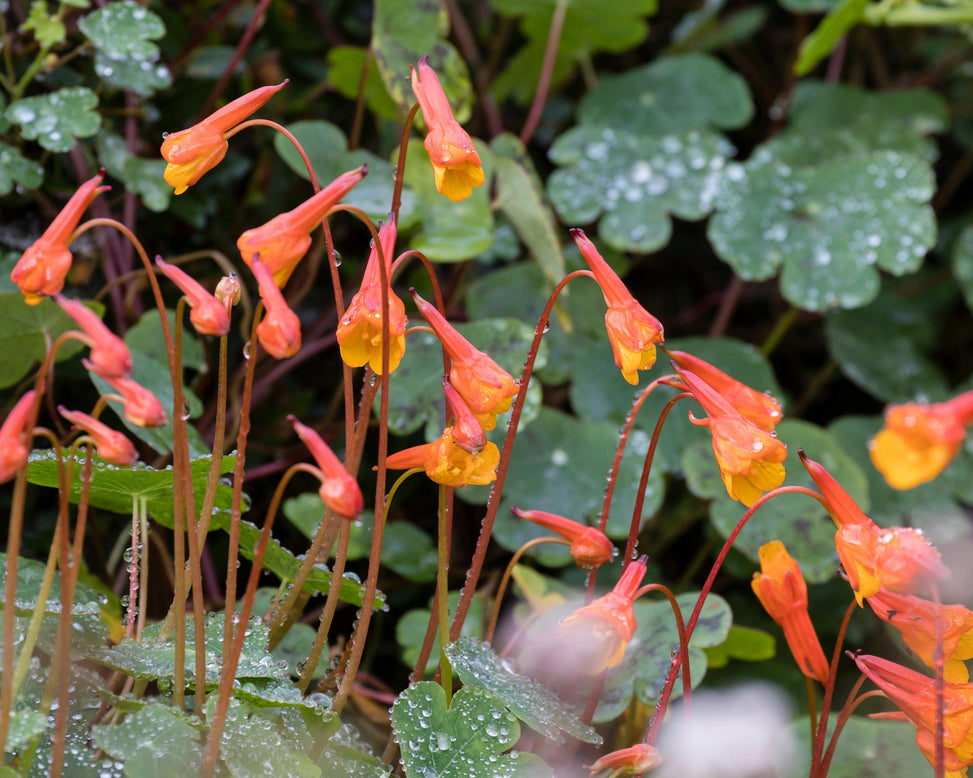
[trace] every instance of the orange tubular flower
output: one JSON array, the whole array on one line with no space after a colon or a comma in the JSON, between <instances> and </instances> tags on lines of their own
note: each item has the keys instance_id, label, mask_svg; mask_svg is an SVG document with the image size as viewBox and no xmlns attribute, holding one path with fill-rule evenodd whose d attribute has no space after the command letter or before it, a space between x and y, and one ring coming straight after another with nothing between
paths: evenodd
<instances>
[{"instance_id":1,"label":"orange tubular flower","mask_svg":"<svg viewBox=\"0 0 973 778\"><path fill-rule=\"evenodd\" d=\"M437 191L452 201L463 200L470 196L473 188L481 186L485 179L480 159L469 136L456 121L436 73L428 63L428 57L423 57L416 68L412 68L412 87L429 130L424 145L433 166Z\"/></svg>"},{"instance_id":2,"label":"orange tubular flower","mask_svg":"<svg viewBox=\"0 0 973 778\"><path fill-rule=\"evenodd\" d=\"M570 553L579 567L585 570L591 570L613 559L615 550L607 536L599 528L583 525L570 519L557 515L540 511L524 511L512 505L511 510L516 516L533 522L560 535L571 542Z\"/></svg>"},{"instance_id":3,"label":"orange tubular flower","mask_svg":"<svg viewBox=\"0 0 973 778\"><path fill-rule=\"evenodd\" d=\"M752 589L769 615L783 629L786 641L801 671L807 676L826 685L829 674L829 667L808 613L807 587L798 564L789 554L781 541L772 541L760 547L759 553L761 572L755 573L752 582Z\"/></svg>"},{"instance_id":4,"label":"orange tubular flower","mask_svg":"<svg viewBox=\"0 0 973 778\"><path fill-rule=\"evenodd\" d=\"M165 181L175 188L175 195L181 194L190 186L198 182L203 175L221 162L229 146L223 135L242 122L261 107L278 91L289 82L285 81L278 85L259 88L229 103L192 127L178 132L167 134L161 147L161 154L168 164L164 172Z\"/></svg>"},{"instance_id":5,"label":"orange tubular flower","mask_svg":"<svg viewBox=\"0 0 973 778\"><path fill-rule=\"evenodd\" d=\"M106 171L102 168L97 175L82 184L44 233L24 252L11 273L11 279L20 289L29 305L35 305L44 297L61 291L73 258L68 247L71 237L85 211L96 196L111 188L99 186Z\"/></svg>"},{"instance_id":6,"label":"orange tubular flower","mask_svg":"<svg viewBox=\"0 0 973 778\"><path fill-rule=\"evenodd\" d=\"M124 416L131 423L141 427L158 427L167 423L167 415L160 402L153 393L130 378L111 378L102 376L122 397L124 404ZM90 371L98 374L93 365L87 360L82 359L82 364Z\"/></svg>"},{"instance_id":7,"label":"orange tubular flower","mask_svg":"<svg viewBox=\"0 0 973 778\"><path fill-rule=\"evenodd\" d=\"M372 245L360 288L351 301L338 326L336 335L343 361L351 367L360 367L368 363L375 374L382 375L382 285L377 246ZM403 302L388 288L389 325L389 373L397 368L405 349L405 329L407 321ZM386 270L386 277L390 277L396 234L394 215L390 213L388 223L380 226L379 239Z\"/></svg>"},{"instance_id":8,"label":"orange tubular flower","mask_svg":"<svg viewBox=\"0 0 973 778\"><path fill-rule=\"evenodd\" d=\"M288 415L288 420L313 456L322 474L322 484L319 490L319 495L327 507L343 518L355 520L364 509L364 499L357 482L330 448L313 429L302 424L292 415Z\"/></svg>"},{"instance_id":9,"label":"orange tubular flower","mask_svg":"<svg viewBox=\"0 0 973 778\"><path fill-rule=\"evenodd\" d=\"M78 300L73 300L56 293L54 299L64 312L73 318L85 333L90 350L90 363L96 373L104 378L125 378L130 376L133 363L130 351L124 342L116 335L112 333L97 314Z\"/></svg>"},{"instance_id":10,"label":"orange tubular flower","mask_svg":"<svg viewBox=\"0 0 973 778\"><path fill-rule=\"evenodd\" d=\"M771 432L782 417L780 403L772 396L757 391L731 377L705 361L682 351L667 352L678 367L691 372L707 384L740 414L764 431Z\"/></svg>"},{"instance_id":11,"label":"orange tubular flower","mask_svg":"<svg viewBox=\"0 0 973 778\"><path fill-rule=\"evenodd\" d=\"M280 214L261 226L244 232L236 242L243 260L252 270L253 255L259 255L259 259L271 270L274 282L279 288L283 287L311 244L310 233L319 226L327 214L366 174L366 165L345 173L293 210Z\"/></svg>"},{"instance_id":12,"label":"orange tubular flower","mask_svg":"<svg viewBox=\"0 0 973 778\"><path fill-rule=\"evenodd\" d=\"M969 672L963 660L973 658L973 612L960 605L942 605L938 607L934 603L914 596L899 594L883 589L867 600L873 611L882 619L898 629L906 645L929 667L935 668L933 657L936 645L936 615L942 622L942 645L945 656L944 677L947 682L964 683L969 680Z\"/></svg>"},{"instance_id":13,"label":"orange tubular flower","mask_svg":"<svg viewBox=\"0 0 973 778\"><path fill-rule=\"evenodd\" d=\"M120 432L112 429L89 415L79 411L69 411L63 406L58 406L58 412L75 426L85 431L93 440L99 456L108 463L124 467L134 465L138 458L135 447L127 437Z\"/></svg>"},{"instance_id":14,"label":"orange tubular flower","mask_svg":"<svg viewBox=\"0 0 973 778\"><path fill-rule=\"evenodd\" d=\"M10 412L0 428L0 483L4 483L12 478L26 465L29 454L28 432L26 428L36 395L34 389L25 393Z\"/></svg>"},{"instance_id":15,"label":"orange tubular flower","mask_svg":"<svg viewBox=\"0 0 973 778\"><path fill-rule=\"evenodd\" d=\"M659 766L663 760L656 748L645 743L640 743L627 748L614 751L599 758L593 765L583 767L593 774L608 769L613 770L607 778L619 778L626 775L640 775L650 771Z\"/></svg>"},{"instance_id":16,"label":"orange tubular flower","mask_svg":"<svg viewBox=\"0 0 973 778\"><path fill-rule=\"evenodd\" d=\"M724 483L731 498L738 500L750 508L764 493L780 486L785 476L786 445L777 439L774 433L766 432L741 415L708 384L691 372L677 368L677 372L685 385L708 414L708 418L698 419L690 412L689 419L693 424L710 427L714 450Z\"/></svg>"},{"instance_id":17,"label":"orange tubular flower","mask_svg":"<svg viewBox=\"0 0 973 778\"><path fill-rule=\"evenodd\" d=\"M634 597L645 575L647 557L643 556L626 567L618 582L611 592L578 609L562 620L559 629L560 636L570 645L579 647L584 664L581 670L590 675L596 675L619 664L623 657L626 646L636 632L636 622L633 607Z\"/></svg>"},{"instance_id":18,"label":"orange tubular flower","mask_svg":"<svg viewBox=\"0 0 973 778\"><path fill-rule=\"evenodd\" d=\"M266 309L265 317L257 327L258 340L268 353L277 359L284 359L294 356L301 348L301 332L299 319L287 304L272 277L270 269L260 260L254 260L251 265L254 274L257 279Z\"/></svg>"},{"instance_id":19,"label":"orange tubular flower","mask_svg":"<svg viewBox=\"0 0 973 778\"><path fill-rule=\"evenodd\" d=\"M615 362L627 382L632 385L638 384L638 370L649 369L654 365L656 358L656 344L664 341L663 325L638 303L618 276L610 267L581 229L572 229L570 231L590 268L601 290L608 309L605 316L606 327L613 351Z\"/></svg>"},{"instance_id":20,"label":"orange tubular flower","mask_svg":"<svg viewBox=\"0 0 973 778\"><path fill-rule=\"evenodd\" d=\"M190 320L198 333L223 337L229 332L230 323L226 308L223 304L180 268L163 261L161 257L157 256L156 263L162 273L176 285L187 299L191 307Z\"/></svg>"},{"instance_id":21,"label":"orange tubular flower","mask_svg":"<svg viewBox=\"0 0 973 778\"><path fill-rule=\"evenodd\" d=\"M387 469L400 470L422 467L431 481L447 486L460 487L468 484L481 485L492 483L496 478L496 468L499 462L499 450L494 443L488 441L480 452L472 453L461 446L454 435L454 426L447 426L440 437L436 441L397 452L388 457L386 463Z\"/></svg>"},{"instance_id":22,"label":"orange tubular flower","mask_svg":"<svg viewBox=\"0 0 973 778\"><path fill-rule=\"evenodd\" d=\"M913 403L889 406L885 413L885 426L869 444L870 455L873 463L891 487L901 490L909 489L935 478L947 467L959 451L966 437L966 427L973 423L973 391L969 391L947 402L933 404Z\"/></svg>"},{"instance_id":23,"label":"orange tubular flower","mask_svg":"<svg viewBox=\"0 0 973 778\"><path fill-rule=\"evenodd\" d=\"M859 669L883 691L914 725L917 730L916 741L931 765L936 765L936 680L879 657L864 655L854 657ZM947 778L959 778L966 775L966 768L973 763L973 683L945 683L943 692L944 764ZM896 715L886 715L882 717L891 718Z\"/></svg>"},{"instance_id":24,"label":"orange tubular flower","mask_svg":"<svg viewBox=\"0 0 973 778\"><path fill-rule=\"evenodd\" d=\"M409 289L420 312L435 332L452 360L452 364L449 376L450 382L479 420L483 429L489 431L496 427L496 416L509 410L514 395L518 393L518 383L489 356L476 348L453 328L437 309L419 296L414 289Z\"/></svg>"}]
</instances>

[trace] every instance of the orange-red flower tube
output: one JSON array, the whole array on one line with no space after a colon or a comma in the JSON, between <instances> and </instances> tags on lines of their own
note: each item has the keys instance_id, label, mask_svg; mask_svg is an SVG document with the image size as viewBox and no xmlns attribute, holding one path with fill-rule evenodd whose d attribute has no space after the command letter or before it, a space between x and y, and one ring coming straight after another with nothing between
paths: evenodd
<instances>
[{"instance_id":1,"label":"orange-red flower tube","mask_svg":"<svg viewBox=\"0 0 973 778\"><path fill-rule=\"evenodd\" d=\"M73 318L85 333L90 350L90 361L96 373L105 378L121 378L130 377L133 363L131 353L126 344L105 325L102 319L80 301L67 298L58 293L53 296L57 303L67 314Z\"/></svg>"},{"instance_id":2,"label":"orange-red flower tube","mask_svg":"<svg viewBox=\"0 0 973 778\"><path fill-rule=\"evenodd\" d=\"M36 395L35 390L30 390L23 395L10 412L0 427L0 483L6 482L15 476L19 470L25 466L30 452L28 434L26 427Z\"/></svg>"},{"instance_id":3,"label":"orange-red flower tube","mask_svg":"<svg viewBox=\"0 0 973 778\"><path fill-rule=\"evenodd\" d=\"M322 484L319 490L319 495L326 506L342 517L354 521L364 509L364 499L357 482L321 437L311 428L301 423L292 415L288 415L288 420L313 456L322 474Z\"/></svg>"},{"instance_id":4,"label":"orange-red flower tube","mask_svg":"<svg viewBox=\"0 0 973 778\"><path fill-rule=\"evenodd\" d=\"M160 402L153 393L130 378L112 378L103 376L104 380L112 386L122 397L124 404L124 416L131 423L141 427L158 427L167 423L167 415ZM93 365L84 358L81 363L90 371L98 374Z\"/></svg>"},{"instance_id":5,"label":"orange-red flower tube","mask_svg":"<svg viewBox=\"0 0 973 778\"><path fill-rule=\"evenodd\" d=\"M592 775L604 770L611 769L608 778L620 778L624 776L641 775L650 771L662 764L663 759L655 747L646 743L641 743L614 751L601 757L592 764L583 768L591 771Z\"/></svg>"},{"instance_id":6,"label":"orange-red flower tube","mask_svg":"<svg viewBox=\"0 0 973 778\"><path fill-rule=\"evenodd\" d=\"M513 505L510 511L517 516L537 524L560 535L571 542L570 552L577 565L584 570L592 570L614 558L615 549L606 535L598 528L584 525L562 516L541 511L520 509Z\"/></svg>"},{"instance_id":7,"label":"orange-red flower tube","mask_svg":"<svg viewBox=\"0 0 973 778\"><path fill-rule=\"evenodd\" d=\"M198 333L222 337L229 332L230 324L226 307L195 280L180 268L165 262L161 257L157 255L156 264L165 276L177 286L186 298L191 308L190 319Z\"/></svg>"},{"instance_id":8,"label":"orange-red flower tube","mask_svg":"<svg viewBox=\"0 0 973 778\"><path fill-rule=\"evenodd\" d=\"M269 354L277 359L284 359L294 356L301 348L301 332L299 319L286 303L280 290L274 282L269 268L260 260L253 260L251 267L258 282L266 310L265 316L256 329L259 342Z\"/></svg>"},{"instance_id":9,"label":"orange-red flower tube","mask_svg":"<svg viewBox=\"0 0 973 778\"><path fill-rule=\"evenodd\" d=\"M108 463L123 467L127 467L137 463L137 452L134 446L126 436L120 432L111 428L87 414L79 411L71 411L62 406L58 406L58 412L66 419L89 435L93 440L99 456Z\"/></svg>"}]
</instances>

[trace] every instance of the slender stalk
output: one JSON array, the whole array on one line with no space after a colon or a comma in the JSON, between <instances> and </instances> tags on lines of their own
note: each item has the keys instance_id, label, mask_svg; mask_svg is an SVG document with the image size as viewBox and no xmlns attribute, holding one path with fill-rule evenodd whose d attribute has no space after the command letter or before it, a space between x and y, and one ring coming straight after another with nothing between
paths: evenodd
<instances>
[{"instance_id":1,"label":"slender stalk","mask_svg":"<svg viewBox=\"0 0 973 778\"><path fill-rule=\"evenodd\" d=\"M635 594L633 600L651 591L657 591L663 594L670 604L676 623L680 646L680 654L683 666L683 694L685 715L689 717L691 706L691 684L689 658L688 654L689 636L684 622L683 615L675 596L669 588L661 584L653 583L641 587Z\"/></svg>"},{"instance_id":2,"label":"slender stalk","mask_svg":"<svg viewBox=\"0 0 973 778\"><path fill-rule=\"evenodd\" d=\"M244 129L254 126L264 126L272 128L289 140L296 150L305 166L308 173L309 179L315 193L320 192L320 185L315 172L305 149L291 132L281 125L271 120L257 118L245 121L223 134L224 139L228 139Z\"/></svg>"},{"instance_id":3,"label":"slender stalk","mask_svg":"<svg viewBox=\"0 0 973 778\"><path fill-rule=\"evenodd\" d=\"M570 0L558 0L553 13L537 88L527 119L519 137L520 141L526 145L534 133L539 123L547 97L561 35Z\"/></svg>"},{"instance_id":4,"label":"slender stalk","mask_svg":"<svg viewBox=\"0 0 973 778\"><path fill-rule=\"evenodd\" d=\"M806 687L808 702L810 733L811 742L813 742L817 726L816 693L816 687L813 679L809 676L805 676Z\"/></svg>"},{"instance_id":5,"label":"slender stalk","mask_svg":"<svg viewBox=\"0 0 973 778\"><path fill-rule=\"evenodd\" d=\"M446 650L449 640L448 574L449 562L449 550L448 529L449 517L447 509L447 488L441 483L439 487L437 549L438 559L436 586L437 590L439 631L441 677L440 681L445 693L447 706L450 704L452 693L452 673Z\"/></svg>"},{"instance_id":6,"label":"slender stalk","mask_svg":"<svg viewBox=\"0 0 973 778\"><path fill-rule=\"evenodd\" d=\"M853 599L847 608L840 626L829 670L828 682L825 686L822 702L821 712L816 732L812 746L812 758L809 778L822 778L822 757L831 705L834 692L838 663L841 656L841 649L850 619L856 608L857 602Z\"/></svg>"},{"instance_id":7,"label":"slender stalk","mask_svg":"<svg viewBox=\"0 0 973 778\"><path fill-rule=\"evenodd\" d=\"M418 102L411 109L406 119L401 137L397 164L395 170L395 181L391 211L398 224L398 217L401 204L401 196L404 180L404 174L409 138L414 120L419 108Z\"/></svg>"},{"instance_id":8,"label":"slender stalk","mask_svg":"<svg viewBox=\"0 0 973 778\"><path fill-rule=\"evenodd\" d=\"M766 338L760 348L761 353L765 357L769 357L779 344L783 337L796 320L799 312L797 307L791 305L778 320L771 331Z\"/></svg>"},{"instance_id":9,"label":"slender stalk","mask_svg":"<svg viewBox=\"0 0 973 778\"><path fill-rule=\"evenodd\" d=\"M835 723L835 727L827 750L824 755L820 770L820 778L826 778L840 734L854 710L868 699L875 697L886 697L882 691L874 690L855 697L865 679L863 674L849 695L848 701L839 713Z\"/></svg>"},{"instance_id":10,"label":"slender stalk","mask_svg":"<svg viewBox=\"0 0 973 778\"><path fill-rule=\"evenodd\" d=\"M365 57L363 62L356 93L355 110L351 130L349 135L348 150L352 151L357 148L359 142L365 107L365 91L373 56L372 45L365 50Z\"/></svg>"},{"instance_id":11,"label":"slender stalk","mask_svg":"<svg viewBox=\"0 0 973 778\"><path fill-rule=\"evenodd\" d=\"M239 41L219 80L208 97L201 113L205 115L211 113L216 100L226 87L230 80L237 66L244 56L262 22L267 9L272 0L259 0Z\"/></svg>"}]
</instances>

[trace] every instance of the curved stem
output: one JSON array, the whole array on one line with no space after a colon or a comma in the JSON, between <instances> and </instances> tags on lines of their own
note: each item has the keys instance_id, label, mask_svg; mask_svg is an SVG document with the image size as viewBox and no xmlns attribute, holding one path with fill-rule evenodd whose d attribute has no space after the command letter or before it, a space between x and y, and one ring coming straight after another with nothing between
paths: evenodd
<instances>
[{"instance_id":1,"label":"curved stem","mask_svg":"<svg viewBox=\"0 0 973 778\"><path fill-rule=\"evenodd\" d=\"M828 682L825 686L822 702L821 712L813 744L810 778L819 778L825 739L827 731L827 725L834 691L837 672L837 666L841 656L842 646L850 619L857 606L857 602L853 599L847 608L840 626L829 670Z\"/></svg>"},{"instance_id":2,"label":"curved stem","mask_svg":"<svg viewBox=\"0 0 973 778\"><path fill-rule=\"evenodd\" d=\"M391 210L397 224L401 203L401 196L404 180L404 173L409 139L416 114L420 108L417 102L411 109L405 121L400 142L398 161L395 170L395 182Z\"/></svg>"},{"instance_id":3,"label":"curved stem","mask_svg":"<svg viewBox=\"0 0 973 778\"><path fill-rule=\"evenodd\" d=\"M236 126L222 136L227 140L242 130L254 126L266 126L274 129L290 141L299 155L307 170L309 179L315 193L320 192L320 185L310 160L303 146L291 132L281 125L271 120L257 118L248 120Z\"/></svg>"},{"instance_id":4,"label":"curved stem","mask_svg":"<svg viewBox=\"0 0 973 778\"><path fill-rule=\"evenodd\" d=\"M836 719L834 731L820 768L820 778L826 778L839 736L848 720L855 709L868 699L875 697L886 697L882 691L874 690L855 697L855 696L866 678L862 675L849 694L848 700Z\"/></svg>"},{"instance_id":5,"label":"curved stem","mask_svg":"<svg viewBox=\"0 0 973 778\"><path fill-rule=\"evenodd\" d=\"M526 145L533 135L540 120L546 100L555 63L559 43L570 0L558 0L553 13L537 88L527 119L519 137L520 141Z\"/></svg>"},{"instance_id":6,"label":"curved stem","mask_svg":"<svg viewBox=\"0 0 973 778\"><path fill-rule=\"evenodd\" d=\"M688 652L689 638L681 610L675 596L668 587L661 584L654 583L643 586L635 593L633 600L651 591L659 591L667 598L673 613L676 622L680 645L680 654L683 666L683 694L685 714L689 717L691 705L690 697L691 693L691 682Z\"/></svg>"}]
</instances>

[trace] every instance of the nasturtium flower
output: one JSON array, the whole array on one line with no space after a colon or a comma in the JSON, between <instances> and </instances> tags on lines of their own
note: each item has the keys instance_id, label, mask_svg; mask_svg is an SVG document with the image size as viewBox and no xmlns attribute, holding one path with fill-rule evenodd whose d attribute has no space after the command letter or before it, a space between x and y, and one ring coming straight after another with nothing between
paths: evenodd
<instances>
[{"instance_id":1,"label":"nasturtium flower","mask_svg":"<svg viewBox=\"0 0 973 778\"><path fill-rule=\"evenodd\" d=\"M293 415L288 415L288 420L313 456L321 473L322 479L319 495L326 506L339 516L351 520L357 519L364 507L364 499L357 482L317 432L297 420Z\"/></svg>"},{"instance_id":2,"label":"nasturtium flower","mask_svg":"<svg viewBox=\"0 0 973 778\"><path fill-rule=\"evenodd\" d=\"M456 120L436 73L428 63L428 57L423 57L416 68L412 68L412 87L429 131L425 140L424 145L433 166L437 191L452 201L464 200L470 196L473 188L481 186L485 179L480 159L469 136Z\"/></svg>"},{"instance_id":3,"label":"nasturtium flower","mask_svg":"<svg viewBox=\"0 0 973 778\"><path fill-rule=\"evenodd\" d=\"M137 460L137 452L134 446L126 436L120 432L111 428L87 414L79 411L71 411L62 406L58 406L58 411L63 417L82 430L92 439L99 456L108 463L123 467L127 467L135 464Z\"/></svg>"},{"instance_id":4,"label":"nasturtium flower","mask_svg":"<svg viewBox=\"0 0 973 778\"><path fill-rule=\"evenodd\" d=\"M783 630L785 639L798 666L805 675L826 685L829 674L829 666L808 613L807 586L797 562L789 555L783 543L775 540L761 546L758 552L762 571L755 573L751 584L754 592L769 615Z\"/></svg>"},{"instance_id":5,"label":"nasturtium flower","mask_svg":"<svg viewBox=\"0 0 973 778\"><path fill-rule=\"evenodd\" d=\"M891 487L901 490L909 489L937 477L954 459L966 438L966 427L973 423L973 391L969 391L946 402L930 404L926 403L908 403L886 407L884 427L869 444L871 460Z\"/></svg>"},{"instance_id":6,"label":"nasturtium flower","mask_svg":"<svg viewBox=\"0 0 973 778\"><path fill-rule=\"evenodd\" d=\"M606 778L620 778L624 776L641 775L650 771L662 764L663 759L655 747L646 743L640 743L629 747L614 751L601 757L592 764L584 767L593 774L609 769L612 771Z\"/></svg>"},{"instance_id":7,"label":"nasturtium flower","mask_svg":"<svg viewBox=\"0 0 973 778\"><path fill-rule=\"evenodd\" d=\"M522 510L512 505L511 510L516 516L528 520L560 535L571 542L570 552L577 565L584 570L592 570L604 563L611 561L614 556L615 550L610 540L601 530L558 515L536 510Z\"/></svg>"},{"instance_id":8,"label":"nasturtium flower","mask_svg":"<svg viewBox=\"0 0 973 778\"><path fill-rule=\"evenodd\" d=\"M413 447L394 453L387 458L386 467L393 470L401 470L422 467L431 480L444 486L461 487L469 484L478 485L486 485L496 480L496 468L499 462L499 450L494 443L488 441L478 453L471 453L456 442L453 426L447 426L439 438L430 443Z\"/></svg>"},{"instance_id":9,"label":"nasturtium flower","mask_svg":"<svg viewBox=\"0 0 973 778\"><path fill-rule=\"evenodd\" d=\"M251 268L257 280L266 310L263 320L257 325L257 336L262 347L272 356L277 359L284 359L294 356L300 350L302 339L299 319L287 304L280 290L274 282L269 268L261 261L255 259L251 264Z\"/></svg>"},{"instance_id":10,"label":"nasturtium flower","mask_svg":"<svg viewBox=\"0 0 973 778\"><path fill-rule=\"evenodd\" d=\"M646 573L647 557L643 557L627 566L612 591L588 604L579 608L562 620L559 626L559 634L568 649L577 655L580 671L590 675L596 675L619 664L622 660L627 644L635 634L636 624L633 605L635 596Z\"/></svg>"},{"instance_id":11,"label":"nasturtium flower","mask_svg":"<svg viewBox=\"0 0 973 778\"><path fill-rule=\"evenodd\" d=\"M681 369L690 371L707 384L740 414L764 431L771 432L782 417L780 402L768 394L757 391L728 375L704 360L682 351L666 351L670 358Z\"/></svg>"},{"instance_id":12,"label":"nasturtium flower","mask_svg":"<svg viewBox=\"0 0 973 778\"><path fill-rule=\"evenodd\" d=\"M855 661L861 671L878 686L916 728L917 744L931 764L936 764L936 718L937 702L936 681L912 670L876 656L860 655L855 657ZM944 766L946 778L965 778L968 766L973 764L973 683L946 683L943 688L942 705ZM897 714L876 714L883 718L900 718Z\"/></svg>"},{"instance_id":13,"label":"nasturtium flower","mask_svg":"<svg viewBox=\"0 0 973 778\"><path fill-rule=\"evenodd\" d=\"M11 279L21 290L27 303L33 306L45 297L61 291L72 261L72 255L68 247L73 233L85 211L98 194L111 188L99 186L106 171L102 168L94 177L82 184L43 234L24 252L11 273Z\"/></svg>"},{"instance_id":14,"label":"nasturtium flower","mask_svg":"<svg viewBox=\"0 0 973 778\"><path fill-rule=\"evenodd\" d=\"M935 668L934 652L936 648L937 617L941 624L942 646L945 659L944 677L947 682L964 683L969 680L969 671L963 660L973 659L973 612L961 605L939 605L916 596L899 594L885 589L881 590L867 599L868 604L880 618L899 630L904 642L928 667Z\"/></svg>"},{"instance_id":15,"label":"nasturtium flower","mask_svg":"<svg viewBox=\"0 0 973 778\"><path fill-rule=\"evenodd\" d=\"M105 378L125 378L131 375L133 363L130 351L126 344L106 326L100 317L92 310L79 301L67 298L59 293L54 293L54 300L83 330L86 342L90 349L90 362L97 374Z\"/></svg>"},{"instance_id":16,"label":"nasturtium flower","mask_svg":"<svg viewBox=\"0 0 973 778\"><path fill-rule=\"evenodd\" d=\"M638 371L652 368L656 359L656 344L664 341L663 325L638 303L618 276L611 268L581 229L571 229L571 233L590 268L601 290L608 309L605 316L605 322L616 365L628 383L634 385L638 384Z\"/></svg>"},{"instance_id":17,"label":"nasturtium flower","mask_svg":"<svg viewBox=\"0 0 973 778\"><path fill-rule=\"evenodd\" d=\"M161 257L156 257L156 263L162 273L180 289L191 307L190 320L196 330L201 334L223 337L229 332L230 324L226 306L206 290L194 279L178 267L165 262Z\"/></svg>"},{"instance_id":18,"label":"nasturtium flower","mask_svg":"<svg viewBox=\"0 0 973 778\"><path fill-rule=\"evenodd\" d=\"M144 427L156 427L164 425L167 421L167 415L160 402L153 393L130 378L115 378L102 376L106 382L121 395L124 404L123 411L125 419L137 426ZM81 363L91 372L99 374L93 365L84 358Z\"/></svg>"},{"instance_id":19,"label":"nasturtium flower","mask_svg":"<svg viewBox=\"0 0 973 778\"><path fill-rule=\"evenodd\" d=\"M360 289L353 297L338 325L336 335L343 361L351 367L360 367L368 363L375 374L382 375L382 335L383 331L382 302L382 281L378 247L373 245L367 261ZM407 320L402 302L388 286L389 355L389 373L393 372L400 362L405 350L405 331ZM380 226L379 237L387 278L390 277L396 233L394 214L390 214L388 222Z\"/></svg>"},{"instance_id":20,"label":"nasturtium flower","mask_svg":"<svg viewBox=\"0 0 973 778\"><path fill-rule=\"evenodd\" d=\"M357 169L344 173L303 203L292 210L278 215L261 226L244 232L236 242L244 263L251 267L255 256L270 269L275 284L282 289L311 244L310 233L320 225L328 213L366 174L366 166L362 165Z\"/></svg>"},{"instance_id":21,"label":"nasturtium flower","mask_svg":"<svg viewBox=\"0 0 973 778\"><path fill-rule=\"evenodd\" d=\"M161 147L161 154L168 163L163 175L167 183L175 188L175 195L183 194L188 187L197 183L204 174L219 164L227 153L228 145L224 135L259 109L278 91L286 85L286 81L274 86L261 87L229 103L198 123L184 130L167 134Z\"/></svg>"},{"instance_id":22,"label":"nasturtium flower","mask_svg":"<svg viewBox=\"0 0 973 778\"><path fill-rule=\"evenodd\" d=\"M449 324L436 308L421 298L414 289L410 289L418 309L442 343L452 361L449 377L450 384L456 389L479 420L484 430L492 430L496 425L496 416L505 412L510 408L513 397L518 393L518 385L510 375L485 353L477 349Z\"/></svg>"},{"instance_id":23,"label":"nasturtium flower","mask_svg":"<svg viewBox=\"0 0 973 778\"><path fill-rule=\"evenodd\" d=\"M32 389L23 395L10 412L0 427L0 484L14 477L26 464L30 452L27 425L37 393Z\"/></svg>"}]
</instances>

